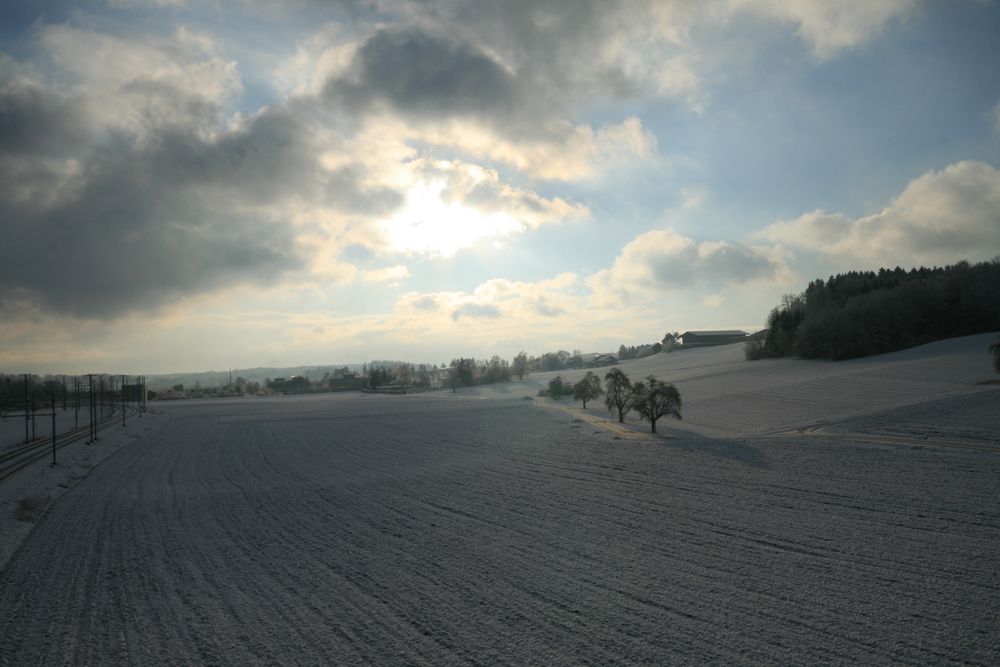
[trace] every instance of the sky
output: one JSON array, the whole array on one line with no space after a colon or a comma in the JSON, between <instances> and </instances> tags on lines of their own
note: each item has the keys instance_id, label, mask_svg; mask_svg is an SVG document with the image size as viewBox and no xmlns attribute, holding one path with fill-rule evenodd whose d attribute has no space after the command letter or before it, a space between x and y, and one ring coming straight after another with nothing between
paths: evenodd
<instances>
[{"instance_id":1,"label":"sky","mask_svg":"<svg viewBox=\"0 0 1000 667\"><path fill-rule=\"evenodd\" d=\"M564 349L597 352L658 340L668 331L760 327L781 297L837 272L989 260L1000 255L1000 8L989 1L849 0L608 0L464 2L453 0L238 1L122 0L71 2L13 0L0 4L0 372L153 373L397 359L434 363Z\"/></svg>"}]
</instances>

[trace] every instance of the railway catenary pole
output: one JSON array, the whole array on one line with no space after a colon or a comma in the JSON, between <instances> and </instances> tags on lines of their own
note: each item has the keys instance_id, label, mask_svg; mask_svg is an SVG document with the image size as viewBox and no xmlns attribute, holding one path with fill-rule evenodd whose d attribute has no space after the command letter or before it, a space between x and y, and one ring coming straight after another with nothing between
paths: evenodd
<instances>
[{"instance_id":1,"label":"railway catenary pole","mask_svg":"<svg viewBox=\"0 0 1000 667\"><path fill-rule=\"evenodd\" d=\"M89 437L88 444L92 443L94 439L94 402L93 379L93 375L88 373L88 397L89 419Z\"/></svg>"},{"instance_id":2,"label":"railway catenary pole","mask_svg":"<svg viewBox=\"0 0 1000 667\"><path fill-rule=\"evenodd\" d=\"M80 382L79 378L74 378L74 407L75 415L74 424L74 429L79 429L79 418L80 396Z\"/></svg>"},{"instance_id":3,"label":"railway catenary pole","mask_svg":"<svg viewBox=\"0 0 1000 667\"><path fill-rule=\"evenodd\" d=\"M29 420L30 422L29 411L28 386L28 374L23 374L24 395L25 417L25 443L30 442L29 431Z\"/></svg>"},{"instance_id":4,"label":"railway catenary pole","mask_svg":"<svg viewBox=\"0 0 1000 667\"><path fill-rule=\"evenodd\" d=\"M57 465L56 453L57 443L56 416L56 403L55 394L53 393L50 398L51 408L52 438L52 464L53 466Z\"/></svg>"},{"instance_id":5,"label":"railway catenary pole","mask_svg":"<svg viewBox=\"0 0 1000 667\"><path fill-rule=\"evenodd\" d=\"M100 390L104 384L102 378L98 377L97 386L95 387L92 380L92 411L91 426L93 434L92 437L93 442L97 440L97 424L99 420L98 411L101 397Z\"/></svg>"},{"instance_id":6,"label":"railway catenary pole","mask_svg":"<svg viewBox=\"0 0 1000 667\"><path fill-rule=\"evenodd\" d=\"M122 374L121 379L121 384L122 406L122 426L124 427L126 424L125 418L126 406L126 395L125 390L126 376Z\"/></svg>"}]
</instances>

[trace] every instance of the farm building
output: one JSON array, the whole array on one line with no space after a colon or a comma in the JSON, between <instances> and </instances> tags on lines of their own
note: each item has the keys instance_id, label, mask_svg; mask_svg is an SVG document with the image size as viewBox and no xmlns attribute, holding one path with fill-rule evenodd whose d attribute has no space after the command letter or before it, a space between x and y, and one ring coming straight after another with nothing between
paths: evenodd
<instances>
[{"instance_id":1,"label":"farm building","mask_svg":"<svg viewBox=\"0 0 1000 667\"><path fill-rule=\"evenodd\" d=\"M720 345L742 342L746 340L749 334L741 330L722 330L718 331L690 331L683 333L680 337L681 345L686 348L703 346Z\"/></svg>"}]
</instances>

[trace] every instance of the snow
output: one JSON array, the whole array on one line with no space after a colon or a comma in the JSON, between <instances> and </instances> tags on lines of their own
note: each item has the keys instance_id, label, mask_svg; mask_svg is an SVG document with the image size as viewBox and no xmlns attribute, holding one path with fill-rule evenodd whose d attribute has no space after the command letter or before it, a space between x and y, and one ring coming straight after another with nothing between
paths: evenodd
<instances>
[{"instance_id":1,"label":"snow","mask_svg":"<svg viewBox=\"0 0 1000 667\"><path fill-rule=\"evenodd\" d=\"M122 445L54 500L0 573L0 664L105 663L327 664L836 663L997 664L1000 660L1000 452L996 440L998 386L976 383L991 378L984 340L973 337L857 362L743 361L734 347L674 353L622 364L634 379L649 372L675 382L685 398L685 419L653 438L638 421L618 427L599 404L584 412L573 405L522 399L547 381L545 374L505 386L406 396L348 395L176 402L156 406L163 414L119 433ZM0 497L44 487L33 468L0 484ZM11 506L4 500L1 524L6 539Z\"/></svg>"},{"instance_id":2,"label":"snow","mask_svg":"<svg viewBox=\"0 0 1000 667\"><path fill-rule=\"evenodd\" d=\"M904 351L845 362L818 361L794 359L744 360L742 344L674 351L618 364L634 382L650 374L677 385L683 400L683 422L667 422L671 428L705 435L726 436L757 435L802 428L813 424L873 414L917 403L982 393L998 397L996 385L982 384L997 377L991 366L987 348L998 334L986 334L942 341ZM467 394L495 398L534 395L558 374L567 382L575 382L584 376L586 369L534 374L522 383L462 390ZM602 378L609 368L591 369ZM630 422L641 428L636 415L631 415ZM599 401L594 410L604 410ZM571 404L569 397L561 402Z\"/></svg>"}]
</instances>

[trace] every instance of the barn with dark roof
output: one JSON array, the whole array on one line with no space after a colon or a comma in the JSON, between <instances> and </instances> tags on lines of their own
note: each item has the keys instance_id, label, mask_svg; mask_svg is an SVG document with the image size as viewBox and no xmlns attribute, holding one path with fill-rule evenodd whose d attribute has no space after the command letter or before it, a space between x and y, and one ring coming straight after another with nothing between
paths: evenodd
<instances>
[{"instance_id":1,"label":"barn with dark roof","mask_svg":"<svg viewBox=\"0 0 1000 667\"><path fill-rule=\"evenodd\" d=\"M686 348L694 347L730 344L746 341L749 334L741 330L717 330L715 331L687 331L680 335L681 345Z\"/></svg>"}]
</instances>

